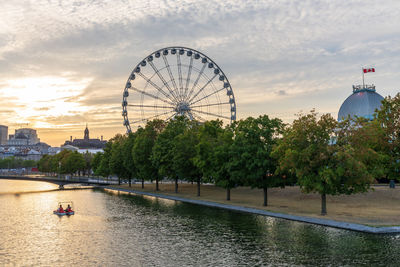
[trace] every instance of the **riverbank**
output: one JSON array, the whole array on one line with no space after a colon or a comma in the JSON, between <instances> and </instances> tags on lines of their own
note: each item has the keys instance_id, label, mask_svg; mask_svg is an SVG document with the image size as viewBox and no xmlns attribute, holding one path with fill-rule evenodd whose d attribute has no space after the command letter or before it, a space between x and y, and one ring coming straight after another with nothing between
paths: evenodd
<instances>
[{"instance_id":1,"label":"riverbank","mask_svg":"<svg viewBox=\"0 0 400 267\"><path fill-rule=\"evenodd\" d=\"M367 193L348 196L329 196L327 199L328 215L324 216L319 215L320 209L320 196L316 194L303 194L298 187L274 188L269 190L268 198L270 206L262 207L263 194L261 190L240 187L232 190L231 195L231 201L225 201L225 189L209 185L202 185L200 198L196 196L196 185L186 184L179 184L179 194L174 194L174 184L160 184L160 191L154 192L155 184L146 184L143 190L140 184L135 184L130 187L126 185L118 186L108 186L104 188L175 200L197 204L222 208L298 221L351 230L374 233L389 233L400 232L400 215L400 188L391 189L387 187L375 186L373 191Z\"/></svg>"}]
</instances>

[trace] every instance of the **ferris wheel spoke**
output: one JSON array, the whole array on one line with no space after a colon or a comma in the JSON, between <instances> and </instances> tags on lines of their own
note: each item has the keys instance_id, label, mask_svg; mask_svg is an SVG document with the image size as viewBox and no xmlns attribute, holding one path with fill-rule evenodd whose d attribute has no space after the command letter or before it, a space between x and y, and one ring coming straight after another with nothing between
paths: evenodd
<instances>
[{"instance_id":1,"label":"ferris wheel spoke","mask_svg":"<svg viewBox=\"0 0 400 267\"><path fill-rule=\"evenodd\" d=\"M127 104L127 106L135 107L148 108L155 108L168 109L172 109L175 107L171 106L165 106L151 105L131 104Z\"/></svg>"},{"instance_id":2,"label":"ferris wheel spoke","mask_svg":"<svg viewBox=\"0 0 400 267\"><path fill-rule=\"evenodd\" d=\"M191 111L196 112L203 114L212 116L220 118L224 118L229 120L232 119L226 116L220 115L213 113L203 111L192 109L191 110Z\"/></svg>"},{"instance_id":3,"label":"ferris wheel spoke","mask_svg":"<svg viewBox=\"0 0 400 267\"><path fill-rule=\"evenodd\" d=\"M178 102L178 98L177 97L171 89L170 87L164 78L161 74L160 72L154 64L153 62L149 62L149 63L157 75L163 83L165 87L169 90L170 94L174 97L175 101Z\"/></svg>"},{"instance_id":4,"label":"ferris wheel spoke","mask_svg":"<svg viewBox=\"0 0 400 267\"><path fill-rule=\"evenodd\" d=\"M170 78L172 82L173 86L175 90L176 93L177 91L176 97L179 101L179 93L178 88L176 84L175 79L173 76L168 60L166 56L164 55L162 55L164 62L168 72Z\"/></svg>"},{"instance_id":5,"label":"ferris wheel spoke","mask_svg":"<svg viewBox=\"0 0 400 267\"><path fill-rule=\"evenodd\" d=\"M191 98L188 102L190 103L192 101L208 86L212 81L214 78L215 80L215 76L216 78L218 74L215 74L200 90L192 97Z\"/></svg>"},{"instance_id":6,"label":"ferris wheel spoke","mask_svg":"<svg viewBox=\"0 0 400 267\"><path fill-rule=\"evenodd\" d=\"M166 97L172 101L174 101L174 98L169 95L168 93L163 90L156 84L143 74L140 72L137 74L139 75L150 84L161 93Z\"/></svg>"},{"instance_id":7,"label":"ferris wheel spoke","mask_svg":"<svg viewBox=\"0 0 400 267\"><path fill-rule=\"evenodd\" d=\"M208 63L204 63L202 68L199 73L190 91L188 95L185 99L189 99L191 96L201 76L202 75L207 64Z\"/></svg>"},{"instance_id":8,"label":"ferris wheel spoke","mask_svg":"<svg viewBox=\"0 0 400 267\"><path fill-rule=\"evenodd\" d=\"M181 54L177 53L177 61L178 71L179 87L179 92L181 99L183 96L183 84L182 77L181 60L180 55Z\"/></svg>"},{"instance_id":9,"label":"ferris wheel spoke","mask_svg":"<svg viewBox=\"0 0 400 267\"><path fill-rule=\"evenodd\" d=\"M220 92L221 91L225 89L224 87L216 91L212 92L212 93L201 98L196 100L197 101L195 101L188 104L192 105L199 102L204 99L209 97L215 94Z\"/></svg>"},{"instance_id":10,"label":"ferris wheel spoke","mask_svg":"<svg viewBox=\"0 0 400 267\"><path fill-rule=\"evenodd\" d=\"M133 122L133 123L137 123L146 121L150 121L151 120L167 114L175 112L176 111L171 110L171 111L166 112L153 116L143 119L138 120Z\"/></svg>"},{"instance_id":11,"label":"ferris wheel spoke","mask_svg":"<svg viewBox=\"0 0 400 267\"><path fill-rule=\"evenodd\" d=\"M195 108L204 107L213 106L222 105L231 104L228 102L224 102L226 103L219 103L207 104L194 106L190 106L190 108Z\"/></svg>"},{"instance_id":12,"label":"ferris wheel spoke","mask_svg":"<svg viewBox=\"0 0 400 267\"><path fill-rule=\"evenodd\" d=\"M165 121L168 121L169 120L177 114L176 111L175 113L168 117Z\"/></svg>"},{"instance_id":13,"label":"ferris wheel spoke","mask_svg":"<svg viewBox=\"0 0 400 267\"><path fill-rule=\"evenodd\" d=\"M178 88L175 81L174 75L172 75L171 66L169 64L168 60L166 56L162 55L164 62L165 66L167 67L169 78L171 79L172 83L172 84L174 87L176 94L175 93L176 99L180 100L180 96L179 93Z\"/></svg>"},{"instance_id":14,"label":"ferris wheel spoke","mask_svg":"<svg viewBox=\"0 0 400 267\"><path fill-rule=\"evenodd\" d=\"M188 68L188 73L186 81L185 90L183 96L185 98L187 93L190 81L191 73L193 65L193 57L191 57L190 59L189 70Z\"/></svg>"},{"instance_id":15,"label":"ferris wheel spoke","mask_svg":"<svg viewBox=\"0 0 400 267\"><path fill-rule=\"evenodd\" d=\"M129 88L131 89L142 94L164 102L172 106L174 106L174 103L170 102L171 101L166 100L154 95L141 90L134 87Z\"/></svg>"},{"instance_id":16,"label":"ferris wheel spoke","mask_svg":"<svg viewBox=\"0 0 400 267\"><path fill-rule=\"evenodd\" d=\"M192 112L192 115L196 118L201 121L206 122L206 120L199 115L197 114L193 114Z\"/></svg>"}]
</instances>

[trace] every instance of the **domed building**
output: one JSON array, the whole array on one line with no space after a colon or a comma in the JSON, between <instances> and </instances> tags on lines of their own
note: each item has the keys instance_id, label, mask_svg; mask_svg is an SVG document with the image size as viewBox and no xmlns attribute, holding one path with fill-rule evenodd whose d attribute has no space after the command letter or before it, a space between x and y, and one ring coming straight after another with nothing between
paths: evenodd
<instances>
[{"instance_id":1,"label":"domed building","mask_svg":"<svg viewBox=\"0 0 400 267\"><path fill-rule=\"evenodd\" d=\"M376 109L380 109L381 105L381 101L384 99L381 95L376 92L374 85L368 86L369 85L363 86L360 85L356 86L353 85L353 93L344 101L339 110L338 117L339 122L345 119L349 116L352 118L359 117L363 117L369 119L373 119L373 115Z\"/></svg>"}]
</instances>

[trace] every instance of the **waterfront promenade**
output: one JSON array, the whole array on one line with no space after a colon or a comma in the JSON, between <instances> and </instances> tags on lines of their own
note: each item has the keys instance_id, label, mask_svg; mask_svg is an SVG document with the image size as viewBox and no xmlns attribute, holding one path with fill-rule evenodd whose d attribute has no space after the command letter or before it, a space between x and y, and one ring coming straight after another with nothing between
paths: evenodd
<instances>
[{"instance_id":1,"label":"waterfront promenade","mask_svg":"<svg viewBox=\"0 0 400 267\"><path fill-rule=\"evenodd\" d=\"M1 174L0 179L11 180L33 181L53 183L59 185L61 190L65 186L63 185L72 184L97 185L103 185L118 184L118 181L116 180L107 179L95 177L87 177L83 176L71 177L46 176L40 175L13 175Z\"/></svg>"},{"instance_id":2,"label":"waterfront promenade","mask_svg":"<svg viewBox=\"0 0 400 267\"><path fill-rule=\"evenodd\" d=\"M298 187L287 187L283 189L271 189L269 193L269 206L265 207L261 206L262 200L262 193L258 190L247 188L237 188L232 191L231 201L224 200L225 195L223 189L210 185L202 185L202 196L196 197L196 186L189 184L179 184L180 193L174 194L172 184L161 184L158 192L154 192L154 184L146 184L144 191L138 183L131 188L125 185L119 186L107 186L108 189L124 191L142 195L146 195L203 205L275 217L345 229L373 233L400 233L400 228L399 215L400 189L391 189L381 186L374 186L374 190L367 193L348 196L332 196L328 198L328 216L323 216L319 215L320 200L319 195L313 194L305 194L301 193Z\"/></svg>"}]
</instances>

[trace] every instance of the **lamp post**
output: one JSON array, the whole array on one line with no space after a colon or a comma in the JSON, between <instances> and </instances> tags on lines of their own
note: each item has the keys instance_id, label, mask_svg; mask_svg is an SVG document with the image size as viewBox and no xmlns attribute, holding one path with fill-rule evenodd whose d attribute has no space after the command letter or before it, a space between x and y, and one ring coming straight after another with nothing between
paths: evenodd
<instances>
[{"instance_id":1,"label":"lamp post","mask_svg":"<svg viewBox=\"0 0 400 267\"><path fill-rule=\"evenodd\" d=\"M58 162L58 177L59 181L61 178L60 174L61 168L61 162Z\"/></svg>"},{"instance_id":2,"label":"lamp post","mask_svg":"<svg viewBox=\"0 0 400 267\"><path fill-rule=\"evenodd\" d=\"M58 179L61 180L61 174L60 176L61 168L61 162L59 162L58 165ZM64 185L62 184L60 184L59 187L59 189L62 189L60 190L64 189Z\"/></svg>"}]
</instances>

